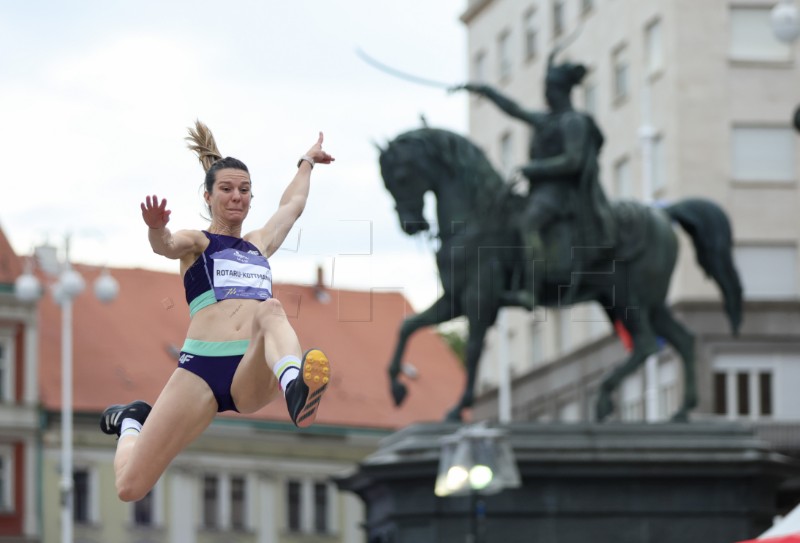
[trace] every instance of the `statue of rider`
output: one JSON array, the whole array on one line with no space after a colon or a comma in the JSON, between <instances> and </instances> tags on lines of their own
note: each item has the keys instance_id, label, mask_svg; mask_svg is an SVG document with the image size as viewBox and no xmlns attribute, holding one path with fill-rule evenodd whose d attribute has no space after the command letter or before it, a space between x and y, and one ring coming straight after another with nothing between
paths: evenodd
<instances>
[{"instance_id":1,"label":"statue of rider","mask_svg":"<svg viewBox=\"0 0 800 543\"><path fill-rule=\"evenodd\" d=\"M574 110L570 96L572 88L581 82L587 71L583 65L568 63L554 65L555 52L549 56L545 84L545 98L549 111L543 112L526 110L490 86L471 83L456 87L486 97L505 113L530 125L532 130L528 161L518 169L530 181L527 202L519 224L526 255L528 286L520 295L520 304L532 308L534 304L533 261L545 260L547 282L570 287L562 290L560 305L570 305L581 276L572 273L582 271L603 254L603 249L613 247L615 232L608 202L599 181L598 156L604 140L602 133L590 115Z\"/></svg>"}]
</instances>

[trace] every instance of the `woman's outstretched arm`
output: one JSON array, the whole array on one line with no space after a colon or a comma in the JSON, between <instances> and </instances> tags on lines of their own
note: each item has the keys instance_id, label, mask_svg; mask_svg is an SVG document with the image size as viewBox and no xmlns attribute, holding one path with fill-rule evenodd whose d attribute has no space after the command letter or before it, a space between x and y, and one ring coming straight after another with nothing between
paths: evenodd
<instances>
[{"instance_id":1,"label":"woman's outstretched arm","mask_svg":"<svg viewBox=\"0 0 800 543\"><path fill-rule=\"evenodd\" d=\"M141 203L142 217L149 228L148 237L152 248L155 253L171 259L180 259L190 253L197 253L202 252L202 243L204 238L201 232L192 230L183 230L173 233L166 226L169 221L171 211L166 208L167 200L163 199L160 203L157 196L146 196L146 201Z\"/></svg>"},{"instance_id":2,"label":"woman's outstretched arm","mask_svg":"<svg viewBox=\"0 0 800 543\"><path fill-rule=\"evenodd\" d=\"M322 149L323 135L321 131L317 141L299 161L297 173L284 191L277 210L262 228L247 234L245 238L256 245L266 257L271 256L282 244L293 226L304 210L310 189L310 180L312 164L330 164L335 159Z\"/></svg>"}]
</instances>

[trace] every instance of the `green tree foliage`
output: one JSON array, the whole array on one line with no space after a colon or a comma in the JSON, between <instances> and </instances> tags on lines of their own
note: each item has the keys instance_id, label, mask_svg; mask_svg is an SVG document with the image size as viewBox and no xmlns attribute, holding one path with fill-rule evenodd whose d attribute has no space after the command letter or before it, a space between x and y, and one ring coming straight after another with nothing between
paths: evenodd
<instances>
[{"instance_id":1,"label":"green tree foliage","mask_svg":"<svg viewBox=\"0 0 800 543\"><path fill-rule=\"evenodd\" d=\"M466 346L466 337L464 333L458 330L439 330L438 332L444 341L446 341L453 352L463 365L465 364Z\"/></svg>"}]
</instances>

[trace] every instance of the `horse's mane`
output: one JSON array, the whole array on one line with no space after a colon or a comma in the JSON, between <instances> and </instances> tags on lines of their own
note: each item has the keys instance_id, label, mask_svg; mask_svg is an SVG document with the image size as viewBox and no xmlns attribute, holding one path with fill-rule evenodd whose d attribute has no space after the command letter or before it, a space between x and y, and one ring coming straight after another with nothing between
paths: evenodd
<instances>
[{"instance_id":1,"label":"horse's mane","mask_svg":"<svg viewBox=\"0 0 800 543\"><path fill-rule=\"evenodd\" d=\"M426 127L405 132L394 139L385 152L397 152L401 160L414 160L417 168L421 170L429 170L432 175L438 175L440 180L447 178L456 182L464 183L466 192L473 195L473 201L483 206L497 201L507 190L503 179L493 167L483 151L466 137L448 130ZM438 173L442 168L450 175L442 176Z\"/></svg>"}]
</instances>

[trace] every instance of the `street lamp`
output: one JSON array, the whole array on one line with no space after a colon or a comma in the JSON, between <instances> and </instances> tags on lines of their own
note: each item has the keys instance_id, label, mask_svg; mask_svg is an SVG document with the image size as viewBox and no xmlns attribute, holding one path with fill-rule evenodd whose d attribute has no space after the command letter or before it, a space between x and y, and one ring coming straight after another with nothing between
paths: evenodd
<instances>
[{"instance_id":1,"label":"street lamp","mask_svg":"<svg viewBox=\"0 0 800 543\"><path fill-rule=\"evenodd\" d=\"M486 495L495 494L506 488L517 488L522 485L513 452L504 430L496 428L489 428L484 424L464 427L454 434L442 438L440 459L434 492L439 497L470 496L471 527L470 542L478 543L478 524L484 517L484 507L482 502L476 502L476 494Z\"/></svg>"},{"instance_id":2,"label":"street lamp","mask_svg":"<svg viewBox=\"0 0 800 543\"><path fill-rule=\"evenodd\" d=\"M771 12L771 24L774 35L779 40L786 43L793 43L800 35L800 11L794 0L782 0L774 6ZM793 120L793 124L795 129L800 133L800 106L795 109Z\"/></svg>"},{"instance_id":3,"label":"street lamp","mask_svg":"<svg viewBox=\"0 0 800 543\"><path fill-rule=\"evenodd\" d=\"M62 307L62 402L61 425L62 440L61 461L61 503L62 543L73 543L73 448L72 427L73 423L72 400L72 358L73 354L72 333L72 305L74 298L82 292L85 286L84 278L72 268L69 256L69 235L64 241L64 261L59 266L58 261L40 264L40 268L54 272L61 269L56 282L51 289L54 299ZM27 260L24 273L15 280L15 295L20 301L34 303L40 299L42 292L42 287L33 272L33 261ZM117 282L105 269L95 282L94 289L96 297L102 302L109 303L116 297L119 288Z\"/></svg>"}]
</instances>

